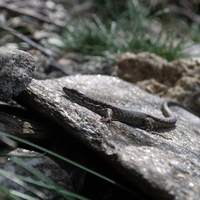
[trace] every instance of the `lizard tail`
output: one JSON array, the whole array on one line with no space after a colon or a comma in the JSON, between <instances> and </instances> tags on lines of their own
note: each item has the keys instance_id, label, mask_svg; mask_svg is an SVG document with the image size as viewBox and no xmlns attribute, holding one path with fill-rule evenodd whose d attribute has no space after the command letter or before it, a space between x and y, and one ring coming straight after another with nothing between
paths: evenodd
<instances>
[{"instance_id":1,"label":"lizard tail","mask_svg":"<svg viewBox=\"0 0 200 200\"><path fill-rule=\"evenodd\" d=\"M163 113L165 117L175 117L174 113L171 111L169 107L171 106L175 106L180 105L178 103L171 101L167 101L162 104L162 108L161 108Z\"/></svg>"}]
</instances>

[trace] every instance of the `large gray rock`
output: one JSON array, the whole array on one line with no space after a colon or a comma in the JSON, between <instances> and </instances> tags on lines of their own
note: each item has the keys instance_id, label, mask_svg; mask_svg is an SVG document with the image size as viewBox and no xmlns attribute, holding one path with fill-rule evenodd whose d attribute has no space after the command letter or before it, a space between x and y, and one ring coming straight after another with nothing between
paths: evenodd
<instances>
[{"instance_id":1,"label":"large gray rock","mask_svg":"<svg viewBox=\"0 0 200 200\"><path fill-rule=\"evenodd\" d=\"M30 54L23 51L17 50L13 50L2 47L0 49L0 100L5 100L17 95L22 91L24 90L27 85L31 82L32 78L32 74L34 70L35 66L34 60Z\"/></svg>"},{"instance_id":2,"label":"large gray rock","mask_svg":"<svg viewBox=\"0 0 200 200\"><path fill-rule=\"evenodd\" d=\"M200 195L200 119L191 113L181 108L177 107L172 108L178 119L175 129L162 129L157 132L167 137L173 140L168 140L149 133L137 127L132 127L122 123L115 121L109 124L106 124L100 121L101 116L65 98L62 89L65 86L77 89L97 99L119 107L123 107L142 111L158 117L163 117L160 108L163 100L148 93L129 83L123 81L117 78L105 76L73 76L52 80L39 81L33 80L27 89L22 92L18 98L28 109L33 109L54 120L70 134L84 143L106 160L130 181L134 185L138 187L151 198L156 199L198 199Z\"/></svg>"}]
</instances>

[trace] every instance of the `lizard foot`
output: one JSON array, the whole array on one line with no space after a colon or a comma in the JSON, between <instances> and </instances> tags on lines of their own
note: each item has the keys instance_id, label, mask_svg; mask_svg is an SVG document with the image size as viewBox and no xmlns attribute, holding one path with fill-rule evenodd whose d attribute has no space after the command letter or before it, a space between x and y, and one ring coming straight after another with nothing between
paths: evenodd
<instances>
[{"instance_id":1,"label":"lizard foot","mask_svg":"<svg viewBox=\"0 0 200 200\"><path fill-rule=\"evenodd\" d=\"M112 118L108 117L104 118L106 117L102 117L100 120L101 122L110 123L112 122Z\"/></svg>"},{"instance_id":2,"label":"lizard foot","mask_svg":"<svg viewBox=\"0 0 200 200\"><path fill-rule=\"evenodd\" d=\"M160 137L163 137L165 139L172 140L172 138L169 138L157 133L153 131L150 131L150 133L156 135Z\"/></svg>"}]
</instances>

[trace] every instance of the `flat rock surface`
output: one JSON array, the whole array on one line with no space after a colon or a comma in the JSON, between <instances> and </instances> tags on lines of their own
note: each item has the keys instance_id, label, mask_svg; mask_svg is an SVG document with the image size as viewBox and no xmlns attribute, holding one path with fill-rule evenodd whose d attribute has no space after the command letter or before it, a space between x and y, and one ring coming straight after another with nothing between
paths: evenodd
<instances>
[{"instance_id":1,"label":"flat rock surface","mask_svg":"<svg viewBox=\"0 0 200 200\"><path fill-rule=\"evenodd\" d=\"M58 79L41 81L33 80L26 90L18 96L18 100L28 108L39 112L55 121L66 130L66 134L70 134L84 143L106 160L130 181L134 185L138 187L145 193L154 199L197 199L200 195L200 133L200 119L187 111L177 106L171 108L176 115L178 120L175 128L160 129L156 131L162 135L172 139L170 140L149 133L139 128L130 126L116 121L106 124L100 121L101 116L65 98L62 90L63 86L77 89L85 93L93 98L110 104L119 107L141 111L157 117L163 117L160 108L164 100L150 94L129 83L123 81L117 78L106 76L91 76L87 75L83 76L71 76Z\"/></svg>"}]
</instances>

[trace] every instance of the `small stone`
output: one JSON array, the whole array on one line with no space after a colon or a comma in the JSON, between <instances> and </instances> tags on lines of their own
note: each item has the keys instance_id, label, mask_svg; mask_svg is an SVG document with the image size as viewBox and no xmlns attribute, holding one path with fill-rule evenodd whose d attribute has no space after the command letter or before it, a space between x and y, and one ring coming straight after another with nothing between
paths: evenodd
<instances>
[{"instance_id":1,"label":"small stone","mask_svg":"<svg viewBox=\"0 0 200 200\"><path fill-rule=\"evenodd\" d=\"M1 47L0 50L0 100L5 100L17 95L22 91L28 86L32 79L32 75L35 68L35 63L31 55L30 54L20 50L14 50L8 49L4 47Z\"/></svg>"}]
</instances>

